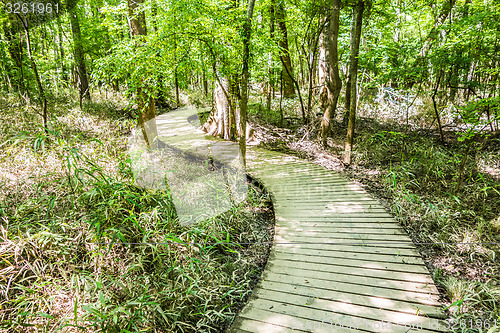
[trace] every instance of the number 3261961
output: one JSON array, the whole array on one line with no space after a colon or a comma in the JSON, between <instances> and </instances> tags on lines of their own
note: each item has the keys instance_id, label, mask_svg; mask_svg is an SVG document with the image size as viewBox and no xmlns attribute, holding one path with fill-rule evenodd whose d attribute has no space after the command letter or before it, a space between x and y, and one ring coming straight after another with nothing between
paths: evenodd
<instances>
[{"instance_id":1,"label":"number 3261961","mask_svg":"<svg viewBox=\"0 0 500 333\"><path fill-rule=\"evenodd\" d=\"M17 2L13 3L8 3L4 5L4 9L7 13L20 14L29 14L29 13L41 15L50 14L59 12L59 3L53 4L49 2L48 3L28 2Z\"/></svg>"}]
</instances>

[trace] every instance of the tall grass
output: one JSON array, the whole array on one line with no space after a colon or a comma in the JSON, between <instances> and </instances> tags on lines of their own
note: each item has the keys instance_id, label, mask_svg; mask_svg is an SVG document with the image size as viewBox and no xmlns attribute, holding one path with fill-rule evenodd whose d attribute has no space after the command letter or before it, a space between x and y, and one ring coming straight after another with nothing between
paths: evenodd
<instances>
[{"instance_id":1,"label":"tall grass","mask_svg":"<svg viewBox=\"0 0 500 333\"><path fill-rule=\"evenodd\" d=\"M500 326L500 269L496 261L500 252L500 237L494 223L500 214L500 185L497 179L480 168L479 158L490 155L490 162L497 156L497 149L485 150L478 144L476 150L465 159L464 148L460 143L439 144L434 138L421 135L396 131L376 130L363 132L358 139L357 171L350 171L360 175L365 174L367 170L378 170L376 177L369 179L371 183L381 182L382 195L390 201L390 208L399 219L423 253L438 284L447 295L450 303L449 310L456 323L469 323L453 327L459 332L480 332L474 323L471 327L470 322L488 322L493 328L495 319ZM463 181L459 185L460 166L464 162Z\"/></svg>"},{"instance_id":2,"label":"tall grass","mask_svg":"<svg viewBox=\"0 0 500 333\"><path fill-rule=\"evenodd\" d=\"M17 106L4 95L0 100L3 111L0 121L3 130L0 135L0 264L0 329L15 332L54 332L58 331L91 332L218 332L227 325L250 292L263 267L268 249L265 244L241 245L234 244L270 241L270 210L266 196L254 188L244 203L221 215L188 227L179 224L168 190L147 190L135 186L125 146L123 131L131 126L130 120L116 116L123 103L118 96L100 103L100 96L94 96L94 102L81 112L71 100L53 106L50 133L46 134L33 122L34 114L27 116L22 112L30 112Z\"/></svg>"}]
</instances>

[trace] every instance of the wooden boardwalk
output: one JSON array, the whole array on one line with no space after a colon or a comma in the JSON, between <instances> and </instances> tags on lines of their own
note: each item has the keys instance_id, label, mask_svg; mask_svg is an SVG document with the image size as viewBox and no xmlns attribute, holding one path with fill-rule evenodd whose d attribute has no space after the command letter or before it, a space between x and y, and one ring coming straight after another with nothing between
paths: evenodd
<instances>
[{"instance_id":1,"label":"wooden boardwalk","mask_svg":"<svg viewBox=\"0 0 500 333\"><path fill-rule=\"evenodd\" d=\"M228 332L448 332L442 307L438 300L439 294L420 255L410 239L386 210L360 187L335 173L315 164L284 154L250 147L247 159L247 172L263 183L271 194L275 209L276 220L275 241L265 270L248 303L237 316ZM187 146L209 139L194 127L184 126L176 131L180 137L176 144ZM160 138L166 132L161 126L161 117L172 120L174 116L179 125L191 111L183 110L159 117Z\"/></svg>"}]
</instances>

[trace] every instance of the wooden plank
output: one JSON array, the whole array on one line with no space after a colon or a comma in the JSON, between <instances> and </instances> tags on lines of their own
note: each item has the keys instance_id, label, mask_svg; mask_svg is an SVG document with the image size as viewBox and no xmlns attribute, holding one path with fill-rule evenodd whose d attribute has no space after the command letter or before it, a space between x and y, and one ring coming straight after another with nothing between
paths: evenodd
<instances>
[{"instance_id":1,"label":"wooden plank","mask_svg":"<svg viewBox=\"0 0 500 333\"><path fill-rule=\"evenodd\" d=\"M372 255L370 260L367 260L352 258L319 256L287 251L278 250L274 250L274 254L273 259L289 260L327 265L350 267L356 267L362 269L369 269L374 271L373 274L379 274L379 271L386 271L392 275L402 273L412 273L426 275L429 273L425 266L418 264L404 263L402 257L399 262L394 262L377 260L376 255Z\"/></svg>"},{"instance_id":2,"label":"wooden plank","mask_svg":"<svg viewBox=\"0 0 500 333\"><path fill-rule=\"evenodd\" d=\"M331 283L327 283L324 281L313 281L311 285L308 280L302 278L287 280L283 279L284 275L280 275L267 275L265 280L261 282L259 290L272 290L278 292L295 295L315 298L342 303L352 304L375 309L382 309L414 315L440 319L446 318L443 309L439 307L394 299L387 297L382 297L370 294L364 294L358 293L358 290L335 290ZM254 295L259 296L258 292Z\"/></svg>"},{"instance_id":3,"label":"wooden plank","mask_svg":"<svg viewBox=\"0 0 500 333\"><path fill-rule=\"evenodd\" d=\"M365 227L359 226L353 227L351 223L330 223L321 227L315 226L306 226L296 227L297 223L292 223L285 221L280 221L276 224L276 228L290 233L294 232L302 235L313 234L325 235L331 233L337 233L382 234L400 234L406 236L399 226L387 224L382 227L378 226L375 224L371 224Z\"/></svg>"},{"instance_id":4,"label":"wooden plank","mask_svg":"<svg viewBox=\"0 0 500 333\"><path fill-rule=\"evenodd\" d=\"M355 222L347 220L348 221L321 221L315 222L307 221L301 221L279 220L279 225L286 228L294 228L298 231L303 230L315 230L319 231L340 228L350 228L350 230L363 229L372 229L376 230L393 229L402 230L402 227L395 222L394 220L382 223L375 222L371 221L367 221L361 222L359 221Z\"/></svg>"},{"instance_id":5,"label":"wooden plank","mask_svg":"<svg viewBox=\"0 0 500 333\"><path fill-rule=\"evenodd\" d=\"M404 272L391 271L383 269L379 269L368 267L347 266L322 263L321 264L300 260L294 260L290 258L276 257L272 254L269 258L274 264L278 264L282 267L287 265L291 268L296 268L309 269L312 271L334 273L365 277L369 277L373 276L382 279L401 281L414 282L425 284L433 284L431 277L427 274Z\"/></svg>"},{"instance_id":6,"label":"wooden plank","mask_svg":"<svg viewBox=\"0 0 500 333\"><path fill-rule=\"evenodd\" d=\"M403 325L382 325L381 320L364 318L356 313L348 313L336 312L323 309L318 309L313 306L290 304L292 303L274 301L262 298L251 300L249 310L241 315L248 318L265 318L266 321L271 320L273 316L266 315L266 313L273 313L285 315L297 319L289 322L290 328L306 329L309 332L359 332L406 333L409 329ZM429 330L422 330L422 332L429 332ZM294 299L302 301L302 298Z\"/></svg>"},{"instance_id":7,"label":"wooden plank","mask_svg":"<svg viewBox=\"0 0 500 333\"><path fill-rule=\"evenodd\" d=\"M259 328L264 328L261 330L255 329L253 332L263 333L272 332L311 332L320 333L343 332L350 332L348 333L360 332L359 330L344 328L333 328L329 323L325 323L282 313L267 310L263 310L253 306L250 302L247 307L244 308L240 315L243 318L257 325L260 322L264 322L269 326L256 326ZM275 326L282 327L282 329L278 330L274 328ZM267 332L267 328L274 329ZM248 326L245 326L245 328L252 329Z\"/></svg>"},{"instance_id":8,"label":"wooden plank","mask_svg":"<svg viewBox=\"0 0 500 333\"><path fill-rule=\"evenodd\" d=\"M331 251L337 253L349 253L370 254L393 255L407 257L414 257L421 258L420 254L417 250L413 248L409 249L399 249L379 247L358 246L344 245L331 245L326 247L322 244L296 244L292 243L286 244L281 244L277 243L279 244L274 244L274 248L277 249L283 248L285 249L290 248L297 249L312 250Z\"/></svg>"},{"instance_id":9,"label":"wooden plank","mask_svg":"<svg viewBox=\"0 0 500 333\"><path fill-rule=\"evenodd\" d=\"M334 237L339 235L337 234L347 234L360 235L361 239L367 235L372 235L380 238L383 234L385 240L410 241L407 235L402 230L394 228L392 229L379 229L357 228L356 229L347 227L347 228L334 227L327 229L318 230L304 229L300 229L290 228L288 223L280 221L276 224L275 232L284 235L291 236L295 235L303 237Z\"/></svg>"},{"instance_id":10,"label":"wooden plank","mask_svg":"<svg viewBox=\"0 0 500 333\"><path fill-rule=\"evenodd\" d=\"M381 309L377 309L325 300L313 297L307 297L280 292L267 289L259 289L256 293L257 298L252 301L252 306L262 309L273 307L274 311L287 314L291 314L310 319L320 321L329 316L338 319L351 316L365 329L378 332L405 332L409 329L404 327L397 328L397 323L404 323L413 324L418 327L428 327L432 324L430 321L438 323L436 331L447 332L447 327L442 321L434 319L398 312ZM393 324L386 327L387 330L381 327L376 327L374 323L382 321Z\"/></svg>"},{"instance_id":11,"label":"wooden plank","mask_svg":"<svg viewBox=\"0 0 500 333\"><path fill-rule=\"evenodd\" d=\"M267 332L272 333L281 333L304 332L308 332L304 330L293 329L288 327L282 326L287 324L288 322L292 322L293 318L280 317L280 319L268 320L275 323L271 323L260 320L256 320L239 316L235 320L231 327L225 332L230 333L250 332L257 333ZM272 314L266 314L257 319L263 319L265 320L267 316L272 316Z\"/></svg>"},{"instance_id":12,"label":"wooden plank","mask_svg":"<svg viewBox=\"0 0 500 333\"><path fill-rule=\"evenodd\" d=\"M289 238L285 237L275 234L274 242L282 244L321 244L327 249L332 246L347 245L352 246L367 247L399 249L416 249L412 242L400 242L384 240L377 240L373 239L369 240L369 241L358 237L348 238L317 238L297 237Z\"/></svg>"},{"instance_id":13,"label":"wooden plank","mask_svg":"<svg viewBox=\"0 0 500 333\"><path fill-rule=\"evenodd\" d=\"M339 208L337 209L346 208L357 208L361 209L374 208L383 209L387 211L379 202L375 201L369 201L367 200L358 202L348 201L347 200L334 202L333 201L313 202L296 202L295 204L292 202L283 202L279 201L273 204L274 207L284 208L286 209L299 207L302 208L304 207L312 209L318 208L319 209L326 209Z\"/></svg>"},{"instance_id":14,"label":"wooden plank","mask_svg":"<svg viewBox=\"0 0 500 333\"><path fill-rule=\"evenodd\" d=\"M347 202L345 201L352 202L368 202L376 204L382 204L378 200L366 194L362 195L351 195L347 192L344 196L340 197L341 196L332 197L324 196L317 198L303 198L299 201L303 204L314 203L326 203ZM295 198L278 197L276 204L290 204L295 202Z\"/></svg>"},{"instance_id":15,"label":"wooden plank","mask_svg":"<svg viewBox=\"0 0 500 333\"><path fill-rule=\"evenodd\" d=\"M375 213L342 213L338 212L334 213L320 213L308 212L304 210L302 211L291 212L287 213L281 212L278 215L283 218L306 218L310 219L314 218L319 219L325 219L340 218L351 217L350 215L352 214L356 216L375 219L380 218L394 218L388 213L379 212Z\"/></svg>"},{"instance_id":16,"label":"wooden plank","mask_svg":"<svg viewBox=\"0 0 500 333\"><path fill-rule=\"evenodd\" d=\"M300 214L302 212L307 211L317 213L334 215L337 213L357 215L371 214L375 213L388 214L390 215L389 211L384 207L379 204L374 204L373 202L366 204L362 203L358 204L334 202L325 203L327 202L320 203L322 202L299 203L293 204L293 201L289 201L285 202L277 199L273 205L276 211L278 211L284 215L288 215L296 213Z\"/></svg>"},{"instance_id":17,"label":"wooden plank","mask_svg":"<svg viewBox=\"0 0 500 333\"><path fill-rule=\"evenodd\" d=\"M359 224L362 226L366 223L374 223L380 225L386 224L399 225L396 219L392 217L388 217L376 218L365 217L361 215L357 215L353 216L349 215L349 216L336 217L324 218L313 218L301 217L300 220L295 218L285 218L280 216L276 216L276 220L287 222L300 223L313 223L319 225L327 224L331 224L343 222Z\"/></svg>"},{"instance_id":18,"label":"wooden plank","mask_svg":"<svg viewBox=\"0 0 500 333\"><path fill-rule=\"evenodd\" d=\"M273 249L278 252L289 253L293 253L303 255L321 257L330 258L334 257L352 260L373 261L377 262L400 263L415 265L419 265L425 268L425 265L420 256L414 256L416 255L408 256L398 253L385 254L377 253L378 254L370 253L364 253L359 251L355 252L348 252L335 250L335 251L323 249L311 249L300 247L296 247L290 246L286 247L283 245L277 245Z\"/></svg>"},{"instance_id":19,"label":"wooden plank","mask_svg":"<svg viewBox=\"0 0 500 333\"><path fill-rule=\"evenodd\" d=\"M383 235L377 234L347 233L339 233L317 234L318 235L310 234L309 235L298 232L294 233L285 231L281 229L277 229L275 235L279 236L278 242L286 241L291 242L296 241L300 242L331 243L348 243L348 242L361 245L365 244L376 245L391 246L395 247L413 244L407 236L403 235L391 235L387 234Z\"/></svg>"},{"instance_id":20,"label":"wooden plank","mask_svg":"<svg viewBox=\"0 0 500 333\"><path fill-rule=\"evenodd\" d=\"M333 189L358 191L363 193L367 193L363 188L355 184L347 182L335 181L337 180L314 181L312 179L302 180L293 180L273 179L257 176L258 178L263 179L267 186L271 188L275 187L279 188L279 186L285 186L288 188L293 188L298 189L302 187L311 189L315 187L323 187L327 186Z\"/></svg>"},{"instance_id":21,"label":"wooden plank","mask_svg":"<svg viewBox=\"0 0 500 333\"><path fill-rule=\"evenodd\" d=\"M315 275L314 272L299 270L281 273L270 270L263 273L261 284L267 281L271 281L324 289L344 293L376 297L413 304L430 306L440 308L440 304L438 301L438 296L430 293L422 293L421 285L417 286L419 291L415 291L406 289L409 285L406 283L390 283L386 280L382 280L374 278L368 279L358 279L360 278L349 279L348 276L336 274L323 274ZM323 290L317 294L323 296ZM399 287L397 289L390 287Z\"/></svg>"},{"instance_id":22,"label":"wooden plank","mask_svg":"<svg viewBox=\"0 0 500 333\"><path fill-rule=\"evenodd\" d=\"M407 241L380 239L376 239L372 236L371 239L366 239L369 237L357 237L358 235L345 234L348 236L343 238L342 235L328 238L309 237L287 237L287 235L282 235L277 232L274 236L273 244L314 244L323 245L327 250L331 246L339 246L344 245L364 247L371 247L378 248L382 247L394 249L394 250L401 249L415 249L415 247L411 241Z\"/></svg>"}]
</instances>

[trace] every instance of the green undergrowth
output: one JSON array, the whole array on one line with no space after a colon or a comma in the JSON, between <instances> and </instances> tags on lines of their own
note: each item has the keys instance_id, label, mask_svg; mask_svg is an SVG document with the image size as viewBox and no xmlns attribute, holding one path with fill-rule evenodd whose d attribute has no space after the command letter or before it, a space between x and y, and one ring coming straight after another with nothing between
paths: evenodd
<instances>
[{"instance_id":1,"label":"green undergrowth","mask_svg":"<svg viewBox=\"0 0 500 333\"><path fill-rule=\"evenodd\" d=\"M465 144L450 138L447 144L441 144L435 137L420 133L379 129L372 130L364 128L358 135L354 167L346 173L365 182L381 197L387 200L391 210L409 233L428 263L436 282L448 298L448 310L454 320L454 330L462 332L486 332L497 323L500 328L500 268L497 262L500 251L499 245L500 183L484 165L500 166L500 143L497 139L487 143L481 139L473 143L467 153Z\"/></svg>"},{"instance_id":2,"label":"green undergrowth","mask_svg":"<svg viewBox=\"0 0 500 333\"><path fill-rule=\"evenodd\" d=\"M77 103L67 100L54 106L48 134L37 125L37 116L28 107L18 119L14 117L22 107L9 97L0 97L2 112L0 139L0 330L12 332L219 332L230 323L234 315L246 300L266 261L269 246L255 243L270 241L272 214L267 196L252 186L247 200L223 214L189 226L178 223L170 194L167 190L148 190L135 186L123 134L132 125L116 114L120 101L117 96L115 102L94 95L93 109L78 110Z\"/></svg>"}]
</instances>

